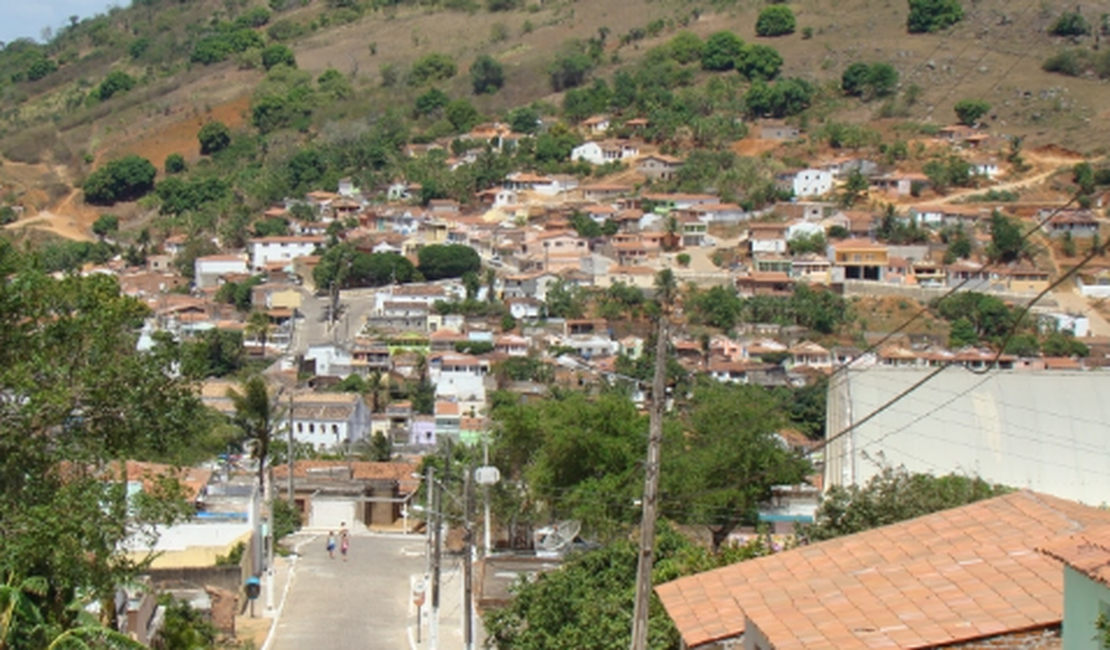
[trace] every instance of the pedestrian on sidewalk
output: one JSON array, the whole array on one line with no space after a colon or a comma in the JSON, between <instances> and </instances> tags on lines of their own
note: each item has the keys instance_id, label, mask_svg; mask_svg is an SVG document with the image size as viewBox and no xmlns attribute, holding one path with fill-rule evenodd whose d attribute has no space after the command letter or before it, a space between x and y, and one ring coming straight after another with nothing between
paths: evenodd
<instances>
[{"instance_id":1,"label":"pedestrian on sidewalk","mask_svg":"<svg viewBox=\"0 0 1110 650\"><path fill-rule=\"evenodd\" d=\"M330 558L334 560L334 553L336 546L336 536L334 531L329 531L327 539L326 547Z\"/></svg>"},{"instance_id":2,"label":"pedestrian on sidewalk","mask_svg":"<svg viewBox=\"0 0 1110 650\"><path fill-rule=\"evenodd\" d=\"M349 546L349 535L344 522L341 523L340 538L340 548L343 561L347 561L347 558Z\"/></svg>"}]
</instances>

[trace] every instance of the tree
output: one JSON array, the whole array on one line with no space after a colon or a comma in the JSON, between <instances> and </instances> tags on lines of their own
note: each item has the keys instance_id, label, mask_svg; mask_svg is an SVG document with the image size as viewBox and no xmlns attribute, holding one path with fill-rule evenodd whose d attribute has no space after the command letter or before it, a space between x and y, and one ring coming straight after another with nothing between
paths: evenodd
<instances>
[{"instance_id":1,"label":"tree","mask_svg":"<svg viewBox=\"0 0 1110 650\"><path fill-rule=\"evenodd\" d=\"M480 121L481 117L476 108L468 100L460 98L452 101L445 107L445 116L457 132L467 132L472 128Z\"/></svg>"},{"instance_id":2,"label":"tree","mask_svg":"<svg viewBox=\"0 0 1110 650\"><path fill-rule=\"evenodd\" d=\"M1050 28L1049 33L1056 36L1065 36L1076 37L1089 35L1091 31L1090 23L1085 19L1079 11L1066 11L1060 15Z\"/></svg>"},{"instance_id":3,"label":"tree","mask_svg":"<svg viewBox=\"0 0 1110 650\"><path fill-rule=\"evenodd\" d=\"M786 4L773 4L765 7L760 11L755 27L757 35L765 37L774 37L793 33L797 24L792 10Z\"/></svg>"},{"instance_id":4,"label":"tree","mask_svg":"<svg viewBox=\"0 0 1110 650\"><path fill-rule=\"evenodd\" d=\"M788 245L789 252L794 255L800 255L809 253L816 254L823 254L827 249L827 242L823 232L818 232L811 235L804 234L799 234L789 240Z\"/></svg>"},{"instance_id":5,"label":"tree","mask_svg":"<svg viewBox=\"0 0 1110 650\"><path fill-rule=\"evenodd\" d=\"M948 345L950 348L959 349L969 346L974 346L978 344L979 338L974 326L968 318L962 317L952 323L949 334Z\"/></svg>"},{"instance_id":6,"label":"tree","mask_svg":"<svg viewBox=\"0 0 1110 650\"><path fill-rule=\"evenodd\" d=\"M1090 349L1084 344L1076 339L1070 331L1063 332L1053 332L1046 337L1042 345L1042 351L1045 356L1056 357L1087 357L1090 353Z\"/></svg>"},{"instance_id":7,"label":"tree","mask_svg":"<svg viewBox=\"0 0 1110 650\"><path fill-rule=\"evenodd\" d=\"M980 118L987 114L992 107L988 102L981 100L965 99L957 102L954 106L954 110L960 123L969 126L976 126L979 122Z\"/></svg>"},{"instance_id":8,"label":"tree","mask_svg":"<svg viewBox=\"0 0 1110 650\"><path fill-rule=\"evenodd\" d=\"M278 65L285 65L291 68L297 68L295 56L291 49L284 45L280 44L272 44L263 49L261 55L261 60L264 68L268 71L272 68Z\"/></svg>"},{"instance_id":9,"label":"tree","mask_svg":"<svg viewBox=\"0 0 1110 650\"><path fill-rule=\"evenodd\" d=\"M445 278L456 278L461 277L468 273L476 273L480 270L481 264L480 258L475 250L468 246L460 244L433 244L421 248L418 254L418 269L426 279L432 281Z\"/></svg>"},{"instance_id":10,"label":"tree","mask_svg":"<svg viewBox=\"0 0 1110 650\"><path fill-rule=\"evenodd\" d=\"M260 310L254 310L249 314L246 324L245 330L247 335L252 337L259 341L261 355L264 359L266 355L266 346L268 337L273 328L269 315L265 312Z\"/></svg>"},{"instance_id":11,"label":"tree","mask_svg":"<svg viewBox=\"0 0 1110 650\"><path fill-rule=\"evenodd\" d=\"M717 71L726 71L733 68L745 45L744 41L731 31L720 31L711 35L706 41L702 51L702 69Z\"/></svg>"},{"instance_id":12,"label":"tree","mask_svg":"<svg viewBox=\"0 0 1110 650\"><path fill-rule=\"evenodd\" d=\"M130 201L141 197L154 188L154 181L157 171L149 160L132 154L109 162L88 176L83 186L87 202L99 205L110 205L119 201Z\"/></svg>"},{"instance_id":13,"label":"tree","mask_svg":"<svg viewBox=\"0 0 1110 650\"><path fill-rule=\"evenodd\" d=\"M508 123L513 132L525 134L533 134L539 129L540 115L533 107L518 107L509 111L507 118Z\"/></svg>"},{"instance_id":14,"label":"tree","mask_svg":"<svg viewBox=\"0 0 1110 650\"><path fill-rule=\"evenodd\" d=\"M231 330L210 329L197 336L192 340L182 343L179 347L180 371L183 376L196 380L200 380L212 377L224 377L242 368L245 361L245 351L242 332Z\"/></svg>"},{"instance_id":15,"label":"tree","mask_svg":"<svg viewBox=\"0 0 1110 650\"><path fill-rule=\"evenodd\" d=\"M457 66L452 57L446 54L433 52L420 57L413 65L409 77L409 85L421 85L438 81L443 81L454 77L457 73Z\"/></svg>"},{"instance_id":16,"label":"tree","mask_svg":"<svg viewBox=\"0 0 1110 650\"><path fill-rule=\"evenodd\" d=\"M99 216L92 226L93 233L102 239L113 233L118 232L119 228L119 220L117 216L106 214Z\"/></svg>"},{"instance_id":17,"label":"tree","mask_svg":"<svg viewBox=\"0 0 1110 650\"><path fill-rule=\"evenodd\" d=\"M451 100L449 96L444 92L436 87L433 87L416 98L415 103L415 111L417 115L430 115L449 104Z\"/></svg>"},{"instance_id":18,"label":"tree","mask_svg":"<svg viewBox=\"0 0 1110 650\"><path fill-rule=\"evenodd\" d=\"M910 33L936 32L946 28L962 20L963 16L963 9L959 0L909 0L909 12L907 20L907 28Z\"/></svg>"},{"instance_id":19,"label":"tree","mask_svg":"<svg viewBox=\"0 0 1110 650\"><path fill-rule=\"evenodd\" d=\"M187 164L183 156L178 153L172 153L166 156L164 163L164 170L167 175L171 175L185 172L188 168Z\"/></svg>"},{"instance_id":20,"label":"tree","mask_svg":"<svg viewBox=\"0 0 1110 650\"><path fill-rule=\"evenodd\" d=\"M317 85L321 94L334 100L350 99L354 95L354 90L349 79L337 70L333 68L327 68L317 79Z\"/></svg>"},{"instance_id":21,"label":"tree","mask_svg":"<svg viewBox=\"0 0 1110 650\"><path fill-rule=\"evenodd\" d=\"M679 63L684 64L692 63L701 59L704 44L700 37L696 34L687 30L683 30L676 34L669 42L667 46L671 58Z\"/></svg>"},{"instance_id":22,"label":"tree","mask_svg":"<svg viewBox=\"0 0 1110 650\"><path fill-rule=\"evenodd\" d=\"M842 75L841 84L841 88L844 93L851 96L861 96L866 92L870 71L870 65L862 62L856 62L851 64L847 67Z\"/></svg>"},{"instance_id":23,"label":"tree","mask_svg":"<svg viewBox=\"0 0 1110 650\"><path fill-rule=\"evenodd\" d=\"M199 141L201 154L208 155L216 153L226 148L231 143L231 133L229 128L223 123L217 120L211 120L204 125L198 132L197 136Z\"/></svg>"},{"instance_id":24,"label":"tree","mask_svg":"<svg viewBox=\"0 0 1110 650\"><path fill-rule=\"evenodd\" d=\"M733 530L742 523L756 521L759 504L770 498L772 485L799 484L811 469L809 463L782 444L775 432L786 424L782 408L769 408L775 397L762 387L725 385L705 379L695 387L692 403L680 427L668 427L664 444L667 451L663 457L662 479L667 500L662 504L662 512L676 521L705 524L711 529L714 552L718 550Z\"/></svg>"},{"instance_id":25,"label":"tree","mask_svg":"<svg viewBox=\"0 0 1110 650\"><path fill-rule=\"evenodd\" d=\"M850 208L856 204L868 191L870 187L870 182L858 167L851 170L841 191L840 198L840 203L842 207Z\"/></svg>"},{"instance_id":26,"label":"tree","mask_svg":"<svg viewBox=\"0 0 1110 650\"><path fill-rule=\"evenodd\" d=\"M383 286L389 284L411 282L415 275L415 268L408 259L395 253L380 253L370 254L358 251L346 242L331 247L324 253L314 272L314 281L317 287L331 289Z\"/></svg>"},{"instance_id":27,"label":"tree","mask_svg":"<svg viewBox=\"0 0 1110 650\"><path fill-rule=\"evenodd\" d=\"M501 89L504 83L504 71L502 65L490 55L480 55L471 66L470 73L474 94L492 94Z\"/></svg>"},{"instance_id":28,"label":"tree","mask_svg":"<svg viewBox=\"0 0 1110 650\"><path fill-rule=\"evenodd\" d=\"M897 88L899 81L899 73L891 64L883 62L871 64L868 76L868 83L872 97L883 97L892 94Z\"/></svg>"},{"instance_id":29,"label":"tree","mask_svg":"<svg viewBox=\"0 0 1110 650\"><path fill-rule=\"evenodd\" d=\"M580 288L574 284L568 283L561 278L548 287L545 299L546 312L549 317L560 318L580 318L585 311L585 299Z\"/></svg>"},{"instance_id":30,"label":"tree","mask_svg":"<svg viewBox=\"0 0 1110 650\"><path fill-rule=\"evenodd\" d=\"M595 64L593 59L586 53L574 48L567 48L558 54L548 69L552 89L557 93L577 86L583 83Z\"/></svg>"},{"instance_id":31,"label":"tree","mask_svg":"<svg viewBox=\"0 0 1110 650\"><path fill-rule=\"evenodd\" d=\"M270 444L276 429L276 423L280 416L278 407L272 400L265 381L260 375L252 375L242 382L239 389L228 389L227 396L232 402L235 412L233 421L241 430L245 438L252 442L252 456L258 460L258 481L260 490L264 488L266 472L269 468L268 464Z\"/></svg>"},{"instance_id":32,"label":"tree","mask_svg":"<svg viewBox=\"0 0 1110 650\"><path fill-rule=\"evenodd\" d=\"M36 608L43 637L12 639L10 621L0 621L0 646L41 648L92 633L82 628L79 612L87 602L109 602L119 585L135 576L143 566L127 558L125 541L157 524L170 525L190 512L179 483L173 477L152 475L144 493L129 498L127 479L116 459L176 461L201 439L210 421L192 387L174 374L172 366L156 356L135 351L135 326L151 313L141 301L121 295L117 279L100 274L54 279L40 270L35 259L21 255L9 242L0 239L0 364L0 408L4 423L0 430L0 526L5 535L0 548L0 618L23 593ZM31 610L16 603L15 616ZM19 635L31 630L17 623Z\"/></svg>"},{"instance_id":33,"label":"tree","mask_svg":"<svg viewBox=\"0 0 1110 650\"><path fill-rule=\"evenodd\" d=\"M871 478L865 486L835 487L829 489L816 512L814 525L803 528L802 535L812 543L892 524L1006 494L1013 489L981 480L953 474L937 477L928 474L910 473L903 468L885 467L882 472Z\"/></svg>"},{"instance_id":34,"label":"tree","mask_svg":"<svg viewBox=\"0 0 1110 650\"><path fill-rule=\"evenodd\" d=\"M118 70L111 71L93 93L99 101L106 101L115 95L124 93L132 89L137 83L135 79L125 72Z\"/></svg>"},{"instance_id":35,"label":"tree","mask_svg":"<svg viewBox=\"0 0 1110 650\"><path fill-rule=\"evenodd\" d=\"M370 443L370 456L369 460L377 462L388 462L392 460L393 456L392 441L382 432L379 431L374 433Z\"/></svg>"},{"instance_id":36,"label":"tree","mask_svg":"<svg viewBox=\"0 0 1110 650\"><path fill-rule=\"evenodd\" d=\"M996 210L991 214L990 222L991 242L988 246L987 251L988 256L992 261L1007 263L1014 261L1026 254L1027 248L1027 242L1018 224L1014 221Z\"/></svg>"},{"instance_id":37,"label":"tree","mask_svg":"<svg viewBox=\"0 0 1110 650\"><path fill-rule=\"evenodd\" d=\"M760 79L765 80L771 80L778 76L783 63L782 57L774 48L760 44L746 45L736 60L736 70L750 80Z\"/></svg>"}]
</instances>

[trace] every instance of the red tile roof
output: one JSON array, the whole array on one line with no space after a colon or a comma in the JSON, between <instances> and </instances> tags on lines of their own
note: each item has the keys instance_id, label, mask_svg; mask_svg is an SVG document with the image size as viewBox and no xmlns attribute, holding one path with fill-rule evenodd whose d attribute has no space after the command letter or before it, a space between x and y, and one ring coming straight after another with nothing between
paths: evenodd
<instances>
[{"instance_id":1,"label":"red tile roof","mask_svg":"<svg viewBox=\"0 0 1110 650\"><path fill-rule=\"evenodd\" d=\"M1040 552L1063 563L1094 581L1110 586L1110 526L1087 530L1081 533L1053 540L1038 548Z\"/></svg>"},{"instance_id":2,"label":"red tile roof","mask_svg":"<svg viewBox=\"0 0 1110 650\"><path fill-rule=\"evenodd\" d=\"M660 585L656 591L687 645L691 648L742 634L748 623L759 628L777 650L816 648L858 649L932 647L1058 624L1062 618L1063 572L1057 562L1033 550L1056 537L1110 524L1110 512L1025 490L955 509L733 565Z\"/></svg>"}]
</instances>

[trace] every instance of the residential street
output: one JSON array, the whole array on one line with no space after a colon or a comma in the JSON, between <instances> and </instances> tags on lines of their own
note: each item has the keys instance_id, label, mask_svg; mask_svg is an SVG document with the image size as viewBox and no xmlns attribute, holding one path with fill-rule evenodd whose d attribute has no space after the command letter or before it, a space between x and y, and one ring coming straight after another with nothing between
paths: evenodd
<instances>
[{"instance_id":1,"label":"residential street","mask_svg":"<svg viewBox=\"0 0 1110 650\"><path fill-rule=\"evenodd\" d=\"M425 619L421 643L416 645L416 611L412 601L412 577L423 573L426 567L424 538L416 535L381 534L353 532L348 562L344 562L337 550L335 559L330 559L324 547L326 534L298 534L293 543L303 542L290 587L267 650L397 650L428 647L427 607L422 608ZM443 574L439 649L456 650L462 648L461 605L461 574L455 569L456 559L446 559Z\"/></svg>"}]
</instances>

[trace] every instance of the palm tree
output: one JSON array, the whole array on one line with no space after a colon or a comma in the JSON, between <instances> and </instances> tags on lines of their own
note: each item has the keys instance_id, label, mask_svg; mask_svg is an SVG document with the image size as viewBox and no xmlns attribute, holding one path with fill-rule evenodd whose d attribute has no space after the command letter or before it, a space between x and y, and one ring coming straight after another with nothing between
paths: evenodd
<instances>
[{"instance_id":1,"label":"palm tree","mask_svg":"<svg viewBox=\"0 0 1110 650\"><path fill-rule=\"evenodd\" d=\"M365 384L366 388L366 392L370 395L371 401L371 413L378 413L383 405L383 393L388 396L385 379L380 371L375 370L368 376Z\"/></svg>"},{"instance_id":2,"label":"palm tree","mask_svg":"<svg viewBox=\"0 0 1110 650\"><path fill-rule=\"evenodd\" d=\"M266 355L266 344L268 336L272 328L271 322L268 314L264 311L256 310L251 312L246 323L246 333L261 342L261 355L264 359Z\"/></svg>"},{"instance_id":3,"label":"palm tree","mask_svg":"<svg viewBox=\"0 0 1110 650\"><path fill-rule=\"evenodd\" d=\"M277 407L271 400L266 383L260 375L252 375L243 382L240 391L229 389L226 395L232 400L235 410L234 422L242 431L247 439L254 441L253 455L259 461L258 476L260 490L264 488L266 463L269 453L269 449L275 423L279 416Z\"/></svg>"},{"instance_id":4,"label":"palm tree","mask_svg":"<svg viewBox=\"0 0 1110 650\"><path fill-rule=\"evenodd\" d=\"M496 273L495 269L491 268L487 268L485 272L485 282L487 289L487 302L492 305L496 299L495 293Z\"/></svg>"}]
</instances>

